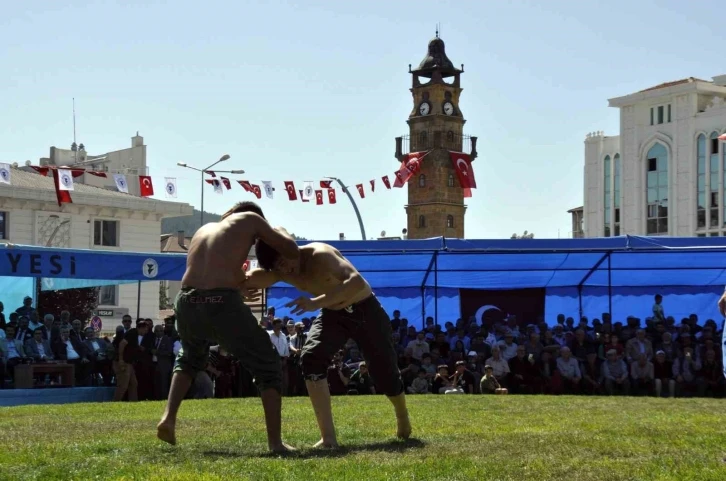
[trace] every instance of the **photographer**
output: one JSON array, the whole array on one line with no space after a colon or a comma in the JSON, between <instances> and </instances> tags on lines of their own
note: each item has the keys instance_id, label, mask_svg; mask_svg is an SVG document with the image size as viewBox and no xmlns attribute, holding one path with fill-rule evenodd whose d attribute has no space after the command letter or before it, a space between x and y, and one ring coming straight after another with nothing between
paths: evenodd
<instances>
[{"instance_id":1,"label":"photographer","mask_svg":"<svg viewBox=\"0 0 726 481\"><path fill-rule=\"evenodd\" d=\"M327 377L329 388L331 395L342 395L346 394L348 390L347 387L351 377L350 369L342 361L344 352L341 350L334 355L332 363L328 368Z\"/></svg>"}]
</instances>

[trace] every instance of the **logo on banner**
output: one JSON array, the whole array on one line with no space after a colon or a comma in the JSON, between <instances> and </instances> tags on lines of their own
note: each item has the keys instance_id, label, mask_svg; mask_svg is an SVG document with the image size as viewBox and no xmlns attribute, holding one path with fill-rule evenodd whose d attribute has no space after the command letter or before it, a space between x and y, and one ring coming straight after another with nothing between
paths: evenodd
<instances>
[{"instance_id":1,"label":"logo on banner","mask_svg":"<svg viewBox=\"0 0 726 481\"><path fill-rule=\"evenodd\" d=\"M54 282L53 278L43 278L42 281L44 287L49 290L53 288L54 286Z\"/></svg>"},{"instance_id":2,"label":"logo on banner","mask_svg":"<svg viewBox=\"0 0 726 481\"><path fill-rule=\"evenodd\" d=\"M176 190L174 185L172 182L168 182L166 185L166 191L167 191L169 195L174 195L175 191Z\"/></svg>"},{"instance_id":3,"label":"logo on banner","mask_svg":"<svg viewBox=\"0 0 726 481\"><path fill-rule=\"evenodd\" d=\"M63 174L61 177L61 183L62 183L64 187L69 188L72 186L72 180L71 176L67 174Z\"/></svg>"},{"instance_id":4,"label":"logo on banner","mask_svg":"<svg viewBox=\"0 0 726 481\"><path fill-rule=\"evenodd\" d=\"M4 182L8 182L10 178L10 173L8 169L3 166L4 167L0 167L0 177Z\"/></svg>"},{"instance_id":5,"label":"logo on banner","mask_svg":"<svg viewBox=\"0 0 726 481\"><path fill-rule=\"evenodd\" d=\"M155 278L158 274L158 264L154 259L150 258L144 261L142 271L144 276L151 279Z\"/></svg>"}]
</instances>

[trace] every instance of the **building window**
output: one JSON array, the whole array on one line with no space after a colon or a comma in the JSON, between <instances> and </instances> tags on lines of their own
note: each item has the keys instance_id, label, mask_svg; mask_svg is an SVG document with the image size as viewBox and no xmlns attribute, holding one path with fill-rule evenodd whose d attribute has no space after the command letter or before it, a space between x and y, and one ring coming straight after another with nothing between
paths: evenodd
<instances>
[{"instance_id":1,"label":"building window","mask_svg":"<svg viewBox=\"0 0 726 481\"><path fill-rule=\"evenodd\" d=\"M604 158L604 237L611 237L611 203L612 198L611 167L611 158L609 155Z\"/></svg>"},{"instance_id":2,"label":"building window","mask_svg":"<svg viewBox=\"0 0 726 481\"><path fill-rule=\"evenodd\" d=\"M418 183L419 187L425 187L426 183L426 178L424 174L421 174L419 177L419 181Z\"/></svg>"},{"instance_id":3,"label":"building window","mask_svg":"<svg viewBox=\"0 0 726 481\"><path fill-rule=\"evenodd\" d=\"M454 187L454 176L453 174L449 174L447 183L448 187ZM725 161L726 163L726 159L725 157Z\"/></svg>"},{"instance_id":4,"label":"building window","mask_svg":"<svg viewBox=\"0 0 726 481\"><path fill-rule=\"evenodd\" d=\"M98 304L104 306L117 306L118 294L118 285L110 285L98 288Z\"/></svg>"},{"instance_id":5,"label":"building window","mask_svg":"<svg viewBox=\"0 0 726 481\"><path fill-rule=\"evenodd\" d=\"M660 143L656 143L647 153L646 191L647 191L646 233L650 235L666 235L668 232L668 154L664 145Z\"/></svg>"},{"instance_id":6,"label":"building window","mask_svg":"<svg viewBox=\"0 0 726 481\"><path fill-rule=\"evenodd\" d=\"M654 108L651 107L650 110L650 125L653 126L654 124Z\"/></svg>"},{"instance_id":7,"label":"building window","mask_svg":"<svg viewBox=\"0 0 726 481\"><path fill-rule=\"evenodd\" d=\"M418 227L421 228L425 228L426 226L426 221L425 216L421 215L419 217L418 223Z\"/></svg>"},{"instance_id":8,"label":"building window","mask_svg":"<svg viewBox=\"0 0 726 481\"><path fill-rule=\"evenodd\" d=\"M448 228L454 228L454 217L451 215L447 215L446 222L447 229Z\"/></svg>"},{"instance_id":9,"label":"building window","mask_svg":"<svg viewBox=\"0 0 726 481\"><path fill-rule=\"evenodd\" d=\"M119 221L101 220L94 220L94 246L119 247Z\"/></svg>"},{"instance_id":10,"label":"building window","mask_svg":"<svg viewBox=\"0 0 726 481\"><path fill-rule=\"evenodd\" d=\"M426 148L427 142L427 133L426 131L422 131L418 133L418 149L416 150L422 150Z\"/></svg>"},{"instance_id":11,"label":"building window","mask_svg":"<svg viewBox=\"0 0 726 481\"><path fill-rule=\"evenodd\" d=\"M702 134L697 139L697 229L701 229L706 227L706 136Z\"/></svg>"},{"instance_id":12,"label":"building window","mask_svg":"<svg viewBox=\"0 0 726 481\"><path fill-rule=\"evenodd\" d=\"M719 170L720 168L718 132L713 132L710 137L709 177L709 226L712 228L720 226L719 205L719 201L721 189L719 187Z\"/></svg>"},{"instance_id":13,"label":"building window","mask_svg":"<svg viewBox=\"0 0 726 481\"><path fill-rule=\"evenodd\" d=\"M0 212L0 239L4 240L9 238L8 237L8 213L6 212Z\"/></svg>"},{"instance_id":14,"label":"building window","mask_svg":"<svg viewBox=\"0 0 726 481\"><path fill-rule=\"evenodd\" d=\"M659 106L658 109L658 123L659 125L664 123L664 106Z\"/></svg>"},{"instance_id":15,"label":"building window","mask_svg":"<svg viewBox=\"0 0 726 481\"><path fill-rule=\"evenodd\" d=\"M619 154L615 154L614 159L614 170L613 193L614 217L614 225L613 236L620 236L621 208L620 202L621 184L621 159Z\"/></svg>"},{"instance_id":16,"label":"building window","mask_svg":"<svg viewBox=\"0 0 726 481\"><path fill-rule=\"evenodd\" d=\"M657 124L671 123L672 119L672 107L670 103L666 105L662 105L650 108L650 126Z\"/></svg>"},{"instance_id":17,"label":"building window","mask_svg":"<svg viewBox=\"0 0 726 481\"><path fill-rule=\"evenodd\" d=\"M667 107L667 122L670 123L671 123L672 119L672 111L671 104L668 104Z\"/></svg>"}]
</instances>

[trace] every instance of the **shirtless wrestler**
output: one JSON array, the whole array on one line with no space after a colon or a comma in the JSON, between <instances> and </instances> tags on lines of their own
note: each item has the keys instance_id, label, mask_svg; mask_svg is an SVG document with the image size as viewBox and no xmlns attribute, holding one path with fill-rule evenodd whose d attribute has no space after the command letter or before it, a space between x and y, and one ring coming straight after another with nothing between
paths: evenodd
<instances>
[{"instance_id":1,"label":"shirtless wrestler","mask_svg":"<svg viewBox=\"0 0 726 481\"><path fill-rule=\"evenodd\" d=\"M368 283L354 267L338 250L324 243L312 243L301 247L299 259L290 260L282 256L280 251L264 239L259 239L256 244L256 254L260 268L249 272L243 287L247 295L254 295L255 290L267 288L280 280L316 297L301 297L288 304L294 315L321 310L321 314L313 323L301 353L300 360L308 391L322 436L316 446L337 447L337 440L332 413L330 392L326 377L328 367L333 356L349 338L354 339L361 351L376 385L377 392L383 392L393 404L397 420L397 436L406 439L411 435L411 427L407 410L404 389L391 336L390 319L373 293Z\"/></svg>"},{"instance_id":2,"label":"shirtless wrestler","mask_svg":"<svg viewBox=\"0 0 726 481\"><path fill-rule=\"evenodd\" d=\"M260 329L239 288L245 277L241 269L255 240L263 240L291 262L298 262L299 250L294 240L283 229L274 229L267 223L259 206L249 201L237 204L224 214L221 221L204 225L194 235L188 250L186 271L182 280L182 287L174 303L176 323L182 346L177 357L166 409L157 428L158 438L171 444L176 444L175 429L178 409L197 373L207 367L210 343L217 344L237 357L245 368L251 372L260 391L266 423L269 449L274 452L284 452L292 449L281 440L281 368L280 359L266 332Z\"/></svg>"}]
</instances>

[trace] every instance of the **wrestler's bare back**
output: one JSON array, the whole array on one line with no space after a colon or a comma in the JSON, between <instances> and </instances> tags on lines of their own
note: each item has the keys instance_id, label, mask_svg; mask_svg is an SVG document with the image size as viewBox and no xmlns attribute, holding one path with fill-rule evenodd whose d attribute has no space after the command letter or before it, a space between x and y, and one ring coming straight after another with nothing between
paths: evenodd
<instances>
[{"instance_id":1,"label":"wrestler's bare back","mask_svg":"<svg viewBox=\"0 0 726 481\"><path fill-rule=\"evenodd\" d=\"M272 242L285 247L288 256L297 250L294 240L276 230L272 229L263 218L251 213L241 213L231 215L219 222L204 225L194 235L188 250L186 271L182 280L182 286L200 289L237 289L244 281L245 277L241 267L246 260L252 245L259 236L268 243Z\"/></svg>"}]
</instances>

